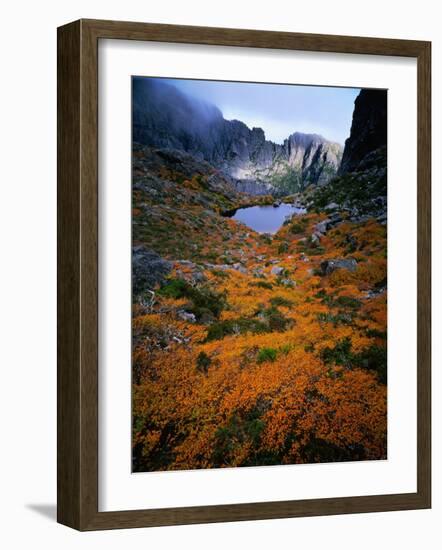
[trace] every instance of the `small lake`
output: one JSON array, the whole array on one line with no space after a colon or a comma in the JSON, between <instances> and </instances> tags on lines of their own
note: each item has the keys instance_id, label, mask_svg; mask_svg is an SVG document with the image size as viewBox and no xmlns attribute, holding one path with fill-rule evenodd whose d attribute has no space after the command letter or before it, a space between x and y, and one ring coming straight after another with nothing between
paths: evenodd
<instances>
[{"instance_id":1,"label":"small lake","mask_svg":"<svg viewBox=\"0 0 442 550\"><path fill-rule=\"evenodd\" d=\"M246 225L255 231L261 233L268 233L272 234L277 232L287 218L293 215L300 215L306 213L306 209L289 204L282 203L279 207L275 207L272 205L246 207L238 209L232 217L234 219Z\"/></svg>"}]
</instances>

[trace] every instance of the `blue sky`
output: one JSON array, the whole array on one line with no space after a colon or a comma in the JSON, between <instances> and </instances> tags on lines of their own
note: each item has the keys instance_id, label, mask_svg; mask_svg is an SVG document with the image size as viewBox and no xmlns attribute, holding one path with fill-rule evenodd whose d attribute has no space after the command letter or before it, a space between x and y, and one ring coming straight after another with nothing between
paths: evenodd
<instances>
[{"instance_id":1,"label":"blue sky","mask_svg":"<svg viewBox=\"0 0 442 550\"><path fill-rule=\"evenodd\" d=\"M251 128L255 126L263 128L267 139L280 143L292 133L296 131L307 133L317 133L329 140L344 144L345 139L349 136L355 99L360 90L353 88L346 88L273 84L263 84L215 81L207 81L172 79L166 79L168 83L172 84L187 94L214 104L222 111L224 118L228 120L235 119L241 120Z\"/></svg>"}]
</instances>

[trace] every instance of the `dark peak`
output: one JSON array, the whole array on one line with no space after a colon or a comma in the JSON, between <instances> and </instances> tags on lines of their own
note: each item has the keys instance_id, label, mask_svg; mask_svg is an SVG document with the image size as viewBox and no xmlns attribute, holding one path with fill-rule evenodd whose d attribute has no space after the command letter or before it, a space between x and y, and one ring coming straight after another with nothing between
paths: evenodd
<instances>
[{"instance_id":1,"label":"dark peak","mask_svg":"<svg viewBox=\"0 0 442 550\"><path fill-rule=\"evenodd\" d=\"M364 104L368 105L372 108L384 109L386 106L387 94L387 90L377 89L362 89L358 95L355 100L355 107L359 107Z\"/></svg>"},{"instance_id":2,"label":"dark peak","mask_svg":"<svg viewBox=\"0 0 442 550\"><path fill-rule=\"evenodd\" d=\"M189 116L195 116L207 120L222 118L222 112L214 105L201 99L193 97L183 92L173 85L157 78L137 77L133 77L132 88L135 107L149 109L149 102L168 107L175 106L175 110L185 112Z\"/></svg>"},{"instance_id":3,"label":"dark peak","mask_svg":"<svg viewBox=\"0 0 442 550\"><path fill-rule=\"evenodd\" d=\"M265 139L265 133L263 129L259 127L253 127L252 129L252 133L257 136L262 138Z\"/></svg>"},{"instance_id":4,"label":"dark peak","mask_svg":"<svg viewBox=\"0 0 442 550\"><path fill-rule=\"evenodd\" d=\"M339 173L342 174L356 170L358 166L363 160L365 156L387 145L387 90L363 89L356 98L350 135L346 142Z\"/></svg>"},{"instance_id":5,"label":"dark peak","mask_svg":"<svg viewBox=\"0 0 442 550\"><path fill-rule=\"evenodd\" d=\"M243 122L237 119L233 119L229 121L226 121L234 128L238 130L245 130L248 132L250 132L251 131L249 127Z\"/></svg>"}]
</instances>

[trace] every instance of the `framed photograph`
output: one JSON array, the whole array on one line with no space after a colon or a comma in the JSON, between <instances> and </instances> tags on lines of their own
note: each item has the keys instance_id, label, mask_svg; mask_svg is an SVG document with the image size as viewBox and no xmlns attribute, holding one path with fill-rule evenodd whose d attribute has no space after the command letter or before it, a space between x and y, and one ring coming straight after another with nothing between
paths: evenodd
<instances>
[{"instance_id":1,"label":"framed photograph","mask_svg":"<svg viewBox=\"0 0 442 550\"><path fill-rule=\"evenodd\" d=\"M58 522L80 530L90 530L430 508L431 502L430 397L430 42L89 20L80 20L58 28Z\"/></svg>"}]
</instances>

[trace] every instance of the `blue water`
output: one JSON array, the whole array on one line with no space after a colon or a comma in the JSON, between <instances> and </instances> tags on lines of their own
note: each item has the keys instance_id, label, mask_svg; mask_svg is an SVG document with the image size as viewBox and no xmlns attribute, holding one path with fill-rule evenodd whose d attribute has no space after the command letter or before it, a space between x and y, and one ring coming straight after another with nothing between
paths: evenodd
<instances>
[{"instance_id":1,"label":"blue water","mask_svg":"<svg viewBox=\"0 0 442 550\"><path fill-rule=\"evenodd\" d=\"M268 233L272 234L277 232L283 224L286 218L294 214L300 215L306 213L306 209L287 204L282 204L276 208L271 205L246 207L237 210L233 217L237 221L241 222L257 232L262 233Z\"/></svg>"}]
</instances>

